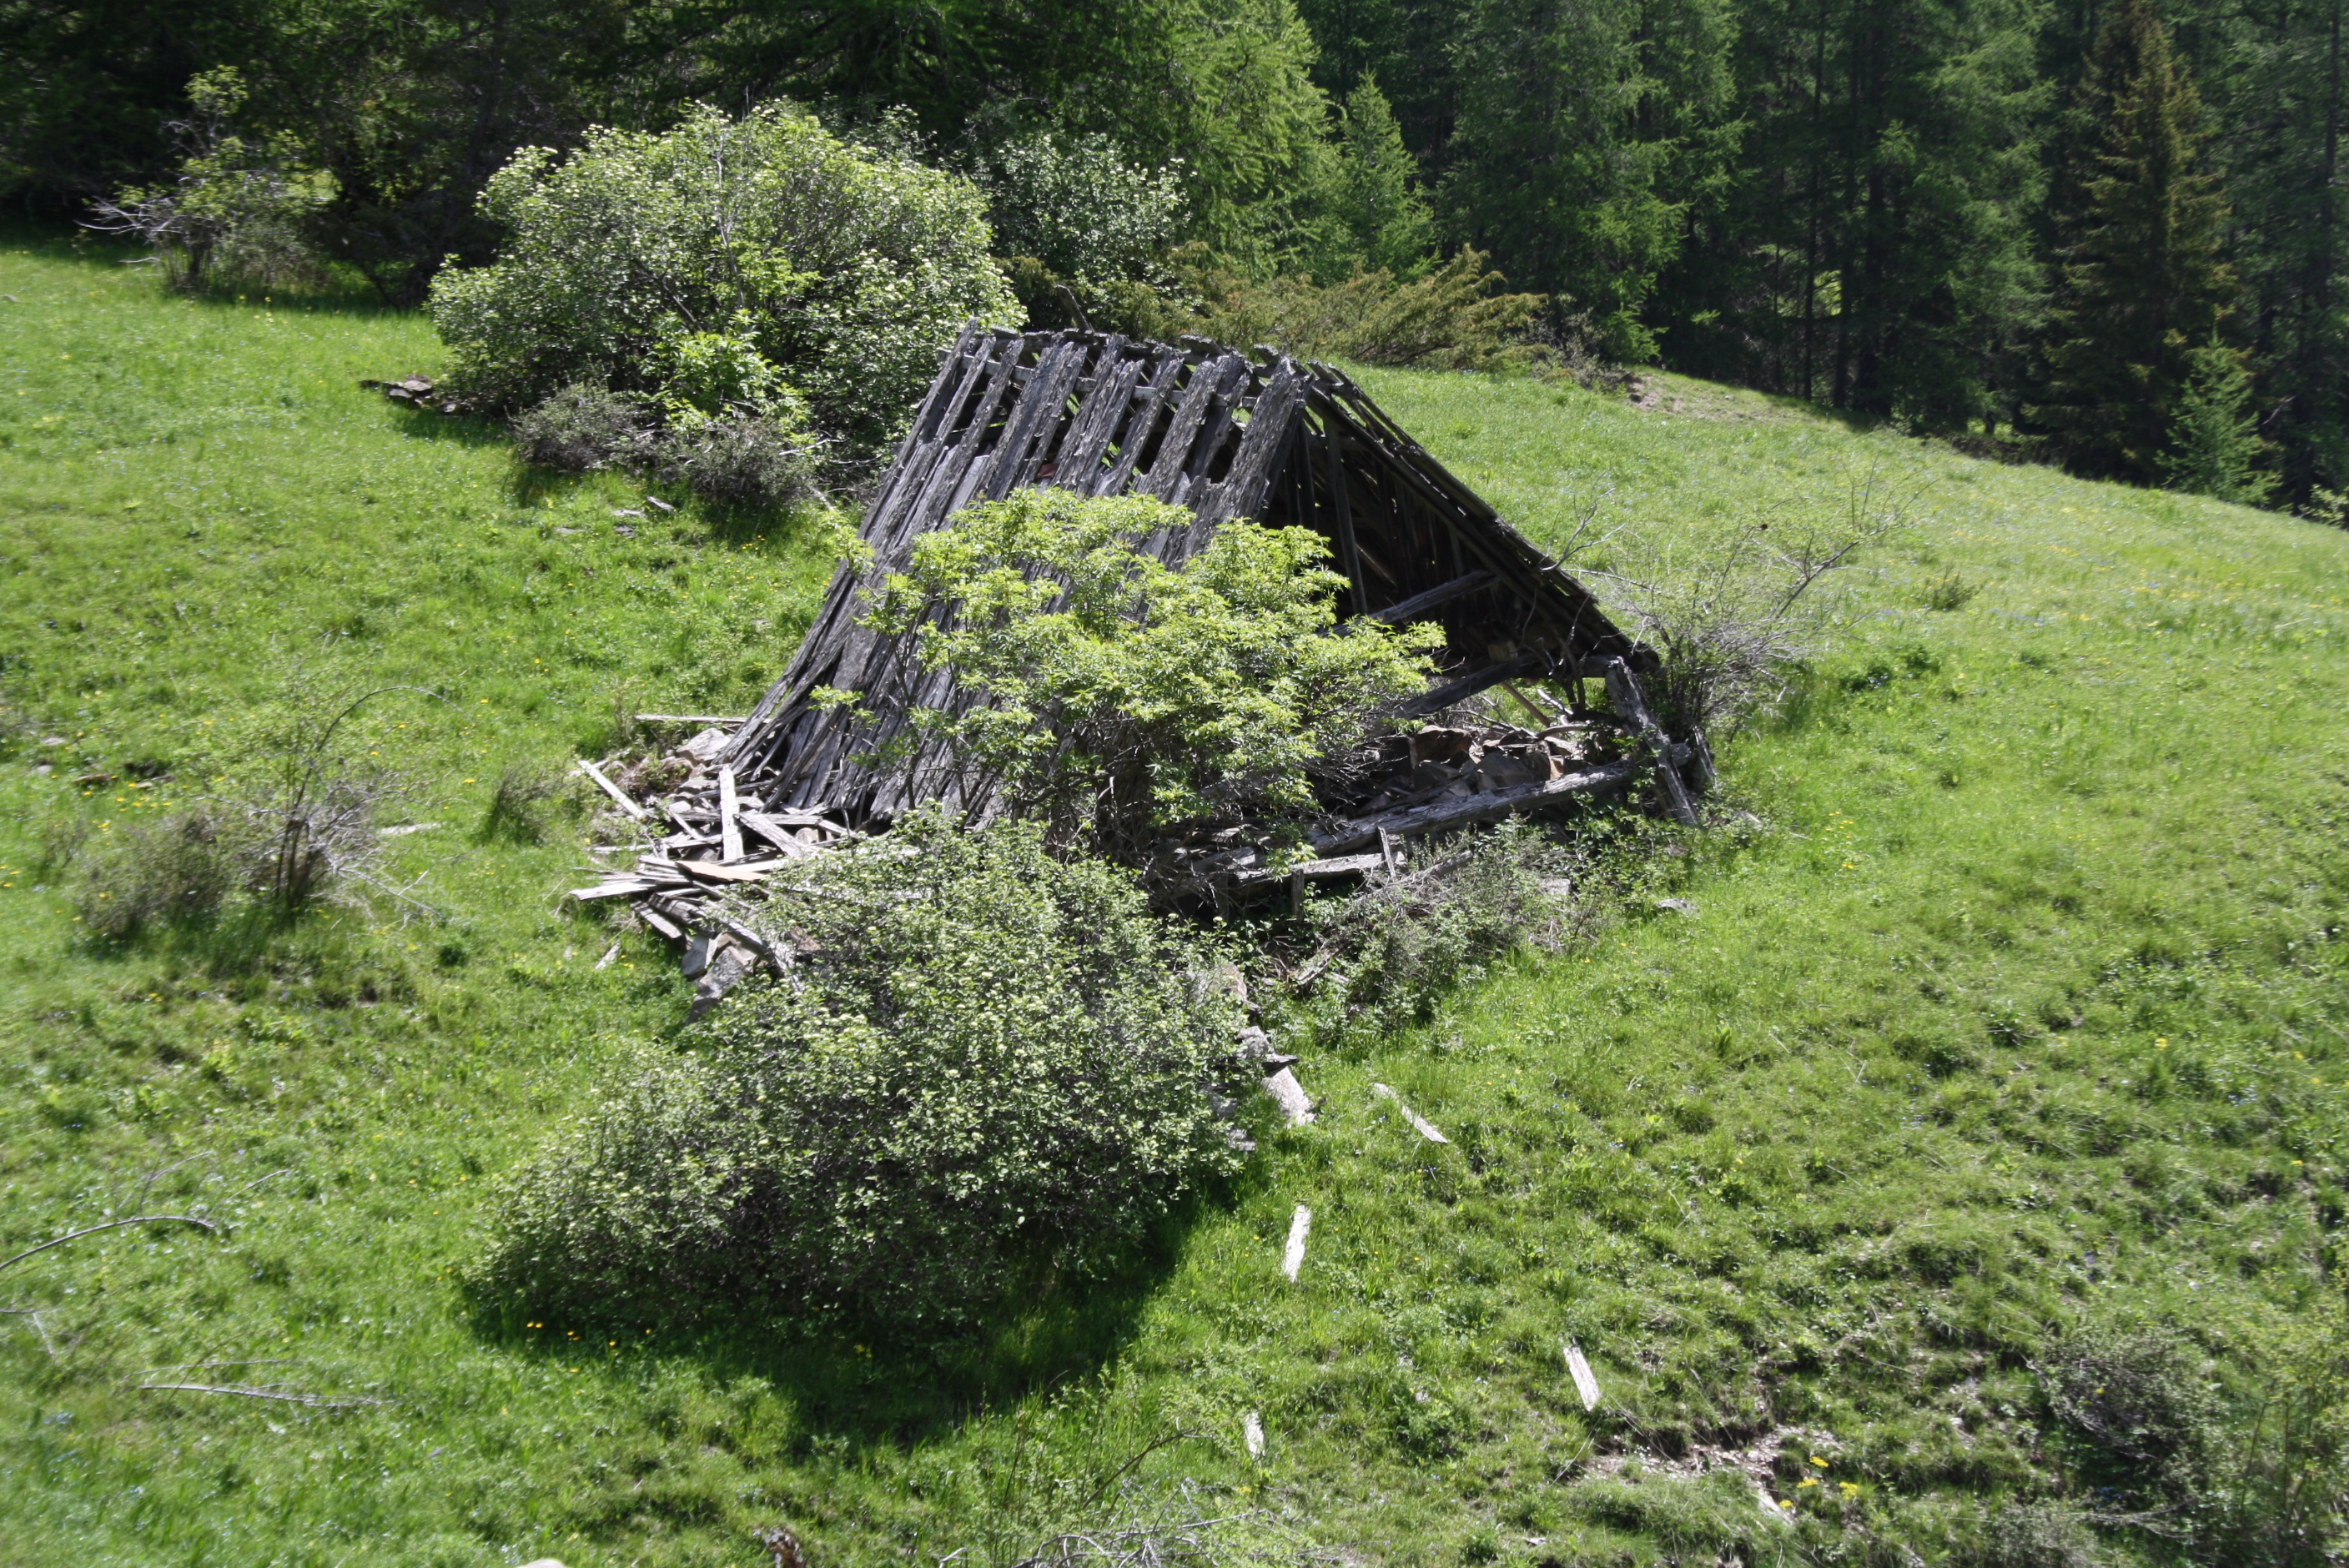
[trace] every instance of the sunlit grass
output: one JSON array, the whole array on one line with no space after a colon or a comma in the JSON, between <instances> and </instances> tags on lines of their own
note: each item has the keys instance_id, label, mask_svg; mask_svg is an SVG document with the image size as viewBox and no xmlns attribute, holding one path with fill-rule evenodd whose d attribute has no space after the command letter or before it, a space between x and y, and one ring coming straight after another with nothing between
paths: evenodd
<instances>
[{"instance_id":1,"label":"sunlit grass","mask_svg":"<svg viewBox=\"0 0 2349 1568\"><path fill-rule=\"evenodd\" d=\"M234 1233L114 1231L5 1270L0 1345L0 1563L757 1564L753 1530L788 1521L819 1568L986 1553L1161 1438L1131 1481L1200 1513L1271 1506L1307 1537L1381 1563L1650 1561L1769 1531L1749 1487L1609 1480L1628 1455L1652 1465L1791 1427L1785 1476L1827 1459L1780 1545L1823 1548L1847 1507L1930 1553L2034 1473L2033 1350L2079 1316L2128 1307L2177 1317L2222 1349L2315 1309L2338 1246L2349 1014L2341 988L2347 538L2289 519L1992 465L1690 383L1678 415L1522 381L1365 373L1389 410L1535 537L1557 543L1596 517L1590 566L1628 570L1747 524L1834 512L1871 482L1897 486L1913 526L1846 577L1822 653L1783 712L1725 750L1727 825L1642 861L1592 941L1510 960L1420 1034L1300 1067L1323 1119L1268 1139L1258 1174L1171 1238L1160 1268L1104 1295L1065 1290L992 1342L936 1354L753 1322L693 1340L474 1317L455 1286L487 1182L592 1097L623 1039L673 1031L690 993L647 940L599 973L607 930L555 901L581 857L565 818L537 846L479 831L498 771L599 748L631 708L740 709L787 657L824 573L802 522L657 515L620 480L533 484L479 427L397 410L353 384L437 365L423 323L346 305L171 302L121 270L20 237L0 257L0 722L1 1256L129 1202L150 1170L158 1203L230 1199ZM112 949L82 938L40 854L49 823L158 810L223 766L215 739L300 668L441 691L380 721L433 829L398 841L441 923L337 910L255 943L196 933ZM140 1384L277 1385L382 1402L332 1410ZM1586 1415L1560 1359L1568 1338L1591 1356L1608 1403ZM1426 1144L1369 1087L1390 1084L1453 1140ZM1279 1274L1298 1203L1316 1213L1299 1283ZM1980 587L1959 610L1927 608L1948 573ZM1268 1436L1260 1465L1240 1445L1247 1410Z\"/></svg>"}]
</instances>

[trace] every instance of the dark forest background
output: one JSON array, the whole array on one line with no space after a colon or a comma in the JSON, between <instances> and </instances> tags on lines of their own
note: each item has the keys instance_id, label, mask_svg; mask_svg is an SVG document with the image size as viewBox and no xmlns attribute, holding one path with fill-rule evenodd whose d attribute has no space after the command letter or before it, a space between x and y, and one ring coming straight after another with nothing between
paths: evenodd
<instances>
[{"instance_id":1,"label":"dark forest background","mask_svg":"<svg viewBox=\"0 0 2349 1568\"><path fill-rule=\"evenodd\" d=\"M1085 161L1157 176L1121 189L1180 192L1145 275L1182 246L1238 277L1307 276L1326 286L1381 267L1407 280L1464 245L1486 252L1512 287L1548 296L1541 330L1628 364L1650 363L2061 459L2085 473L2335 510L2349 481L2349 330L2342 288L2343 0L875 0L843 5L605 0L0 0L0 184L29 215L72 219L126 185L168 179L191 151L192 78L233 67L239 133L332 179L309 226L320 249L396 302L415 303L444 259L485 260L498 240L473 207L481 184L523 144L569 145L592 123L659 129L698 100L738 110L778 96L813 105L839 129L934 162L1071 190Z\"/></svg>"}]
</instances>

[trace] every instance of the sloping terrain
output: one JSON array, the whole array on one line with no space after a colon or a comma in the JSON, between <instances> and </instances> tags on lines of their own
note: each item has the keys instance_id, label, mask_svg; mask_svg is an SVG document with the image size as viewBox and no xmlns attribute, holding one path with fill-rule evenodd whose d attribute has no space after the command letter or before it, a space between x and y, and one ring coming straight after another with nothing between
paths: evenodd
<instances>
[{"instance_id":1,"label":"sloping terrain","mask_svg":"<svg viewBox=\"0 0 2349 1568\"><path fill-rule=\"evenodd\" d=\"M1499 966L1418 1031L1300 1066L1322 1119L1272 1138L1245 1189L1192 1216L1151 1277L1049 1295L992 1342L931 1352L747 1321L685 1340L476 1318L457 1288L485 1185L584 1104L630 1043L676 1031L691 993L649 938L625 943L554 896L580 859L576 818L498 784L605 748L628 711L742 712L793 645L827 570L814 521L769 528L647 507L640 486L523 476L484 429L389 407L353 383L437 365L425 324L336 304L171 302L131 272L18 234L0 266L0 1257L105 1219L211 1202L233 1228L127 1227L0 1267L0 1563L760 1563L756 1531L789 1522L815 1565L1019 1558L1054 1519L1154 1508L1198 1519L1264 1511L1301 1540L1360 1562L1888 1561L1960 1551L2008 1501L2095 1480L2096 1454L2057 1431L2032 1364L2080 1326L2170 1325L2223 1373L2216 1430L2243 1425L2341 1322L2338 1274L2349 1038L2338 939L2349 810L2349 538L2290 519L1991 465L1692 383L1642 407L1523 381L1366 373L1365 385L1408 428L1537 540L1635 523L1579 559L1595 570L1701 554L1729 529L1837 514L1871 486L1903 496L1910 525L1839 581L1837 624L1781 711L1724 749L1726 826L1624 858L1588 925ZM353 686L428 686L366 707L367 748L412 781L390 875L439 914L341 908L295 927L93 940L58 882L57 853L253 768L270 712ZM1299 1279L1280 1269L1296 1206L1315 1215ZM1604 1398L1586 1414L1562 1355L1585 1350ZM1387 1084L1452 1141L1426 1143L1371 1087Z\"/></svg>"}]
</instances>

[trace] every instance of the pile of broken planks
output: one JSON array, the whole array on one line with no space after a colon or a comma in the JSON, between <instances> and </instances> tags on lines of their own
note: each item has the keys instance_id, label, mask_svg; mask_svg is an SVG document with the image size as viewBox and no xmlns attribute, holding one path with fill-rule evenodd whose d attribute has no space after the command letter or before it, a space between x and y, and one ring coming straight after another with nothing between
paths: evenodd
<instances>
[{"instance_id":1,"label":"pile of broken planks","mask_svg":"<svg viewBox=\"0 0 2349 1568\"><path fill-rule=\"evenodd\" d=\"M1619 797L1651 777L1660 806L1683 825L1698 821L1694 800L1712 787L1711 759L1702 747L1669 740L1654 721L1635 677L1620 659L1605 659L1592 669L1608 683L1612 710L1568 708L1538 686L1509 689L1526 709L1552 716L1544 727L1531 730L1456 707L1447 719L1385 737L1360 763L1360 779L1330 818L1305 835L1314 858L1279 865L1257 835L1236 825L1200 830L1160 844L1154 870L1181 900L1205 899L1218 904L1286 885L1293 910L1301 910L1308 885L1350 881L1390 882L1400 874L1402 841L1548 811L1576 801Z\"/></svg>"},{"instance_id":2,"label":"pile of broken planks","mask_svg":"<svg viewBox=\"0 0 2349 1568\"><path fill-rule=\"evenodd\" d=\"M660 757L622 769L612 760L579 763L579 770L605 794L621 818L637 830L636 842L595 847L603 855L633 857L626 864L597 866L604 880L567 894L581 902L626 898L647 926L682 948L685 973L698 984L693 1016L705 1014L734 985L762 965L781 971L793 960L721 908L722 894L765 882L792 863L864 838L821 807L771 808L759 795L739 789L733 770L717 760L730 738L719 724L740 724L740 719L720 719ZM674 716L642 715L640 720L658 721Z\"/></svg>"}]
</instances>

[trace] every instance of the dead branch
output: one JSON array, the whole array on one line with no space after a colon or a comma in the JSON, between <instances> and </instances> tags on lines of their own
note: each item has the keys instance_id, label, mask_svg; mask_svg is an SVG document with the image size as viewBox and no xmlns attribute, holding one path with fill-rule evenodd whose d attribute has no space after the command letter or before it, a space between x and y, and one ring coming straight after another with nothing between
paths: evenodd
<instances>
[{"instance_id":1,"label":"dead branch","mask_svg":"<svg viewBox=\"0 0 2349 1568\"><path fill-rule=\"evenodd\" d=\"M221 1227L208 1219L182 1214L150 1214L140 1215L87 1227L35 1246L0 1262L1 1269L53 1247L87 1235L120 1227L149 1222L184 1222L216 1233Z\"/></svg>"}]
</instances>

